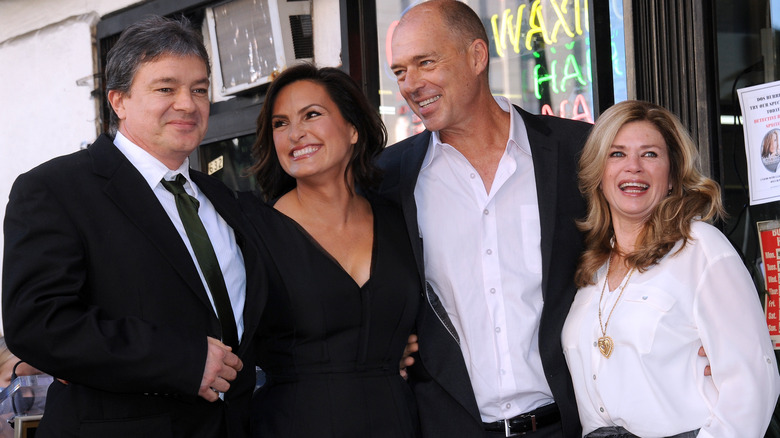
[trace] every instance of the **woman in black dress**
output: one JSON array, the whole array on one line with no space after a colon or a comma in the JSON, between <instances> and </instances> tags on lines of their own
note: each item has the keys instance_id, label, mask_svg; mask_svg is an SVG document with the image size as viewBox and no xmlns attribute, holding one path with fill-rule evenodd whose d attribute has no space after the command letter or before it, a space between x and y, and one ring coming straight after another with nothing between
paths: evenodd
<instances>
[{"instance_id":1,"label":"woman in black dress","mask_svg":"<svg viewBox=\"0 0 780 438\"><path fill-rule=\"evenodd\" d=\"M399 364L414 323L421 296L422 283L413 258L402 214L390 204L360 195L377 182L379 173L372 163L385 144L386 131L378 115L349 75L337 69L302 64L285 70L269 87L258 122L257 140L252 150L258 162L250 169L256 177L263 199L244 200L243 206L274 259L286 290L270 290L255 344L257 363L267 374L266 384L255 394L252 410L252 434L257 437L412 437L416 431L416 411L408 385L399 374Z\"/></svg>"}]
</instances>

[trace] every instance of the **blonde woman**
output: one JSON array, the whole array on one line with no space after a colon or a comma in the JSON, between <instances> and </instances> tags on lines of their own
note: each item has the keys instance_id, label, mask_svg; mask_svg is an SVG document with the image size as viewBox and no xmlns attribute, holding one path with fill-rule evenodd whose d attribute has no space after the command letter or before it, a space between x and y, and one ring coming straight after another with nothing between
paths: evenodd
<instances>
[{"instance_id":1,"label":"blonde woman","mask_svg":"<svg viewBox=\"0 0 780 438\"><path fill-rule=\"evenodd\" d=\"M588 202L588 216L580 223L587 245L575 278L579 289L564 326L562 343L573 381L584 437L763 437L780 391L780 378L758 296L749 274L724 234L706 222L723 213L719 186L696 170L697 150L678 119L665 109L646 102L626 101L613 106L597 120L580 159L580 187ZM703 345L712 368L711 377L702 372L707 360L696 354Z\"/></svg>"}]
</instances>

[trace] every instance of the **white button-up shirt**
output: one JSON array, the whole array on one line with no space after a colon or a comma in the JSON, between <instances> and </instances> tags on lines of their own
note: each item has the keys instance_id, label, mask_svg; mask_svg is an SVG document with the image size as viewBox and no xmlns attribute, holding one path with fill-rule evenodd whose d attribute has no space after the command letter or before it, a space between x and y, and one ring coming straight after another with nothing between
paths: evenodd
<instances>
[{"instance_id":1,"label":"white button-up shirt","mask_svg":"<svg viewBox=\"0 0 780 438\"><path fill-rule=\"evenodd\" d=\"M606 320L620 293L620 287L600 298L606 275L606 266L599 270L595 284L579 290L566 320L562 335L563 347L571 374L584 434L604 426L621 426L641 437L661 437L701 428L698 438L759 437L764 435L780 391L780 379L767 327L755 287L741 260L728 241L717 228L696 220L692 225L692 240L677 254L681 241L658 264L643 272L633 272L609 321L606 334L614 341L614 349L609 359L601 355L596 340L602 336L598 318L599 301L602 308L602 323ZM711 378L703 375L707 359L697 356L698 348L704 345L712 371Z\"/></svg>"},{"instance_id":2,"label":"white button-up shirt","mask_svg":"<svg viewBox=\"0 0 780 438\"><path fill-rule=\"evenodd\" d=\"M171 170L149 153L133 143L117 131L114 143L146 180L179 233L190 254L216 314L213 299L178 213L173 194L163 187L160 181L164 178L168 180L174 179L177 174L183 174L187 181L184 186L186 192L199 201L198 214L209 236L223 274L234 315L240 340L244 330L243 312L246 295L246 274L242 254L236 242L234 231L218 213L208 198L201 192L190 178L188 158L177 170Z\"/></svg>"},{"instance_id":3,"label":"white button-up shirt","mask_svg":"<svg viewBox=\"0 0 780 438\"><path fill-rule=\"evenodd\" d=\"M527 133L521 117L507 99L498 97L496 102L511 115L510 136L489 193L475 168L452 146L441 142L436 131L432 134L415 189L420 234L423 240L426 279L437 293L459 336L461 348L483 421L490 422L515 416L553 402L551 391L545 377L538 348L538 333L542 306L541 230L533 163Z\"/></svg>"}]
</instances>

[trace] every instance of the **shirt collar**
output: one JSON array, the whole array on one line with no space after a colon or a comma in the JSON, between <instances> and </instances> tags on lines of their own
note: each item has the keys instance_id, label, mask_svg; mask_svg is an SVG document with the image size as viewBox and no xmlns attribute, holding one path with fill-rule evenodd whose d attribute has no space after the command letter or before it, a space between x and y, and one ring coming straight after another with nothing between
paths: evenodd
<instances>
[{"instance_id":1,"label":"shirt collar","mask_svg":"<svg viewBox=\"0 0 780 438\"><path fill-rule=\"evenodd\" d=\"M525 125L519 112L514 109L509 99L503 96L494 96L494 98L503 111L510 113L510 134L507 145L507 149L513 148L517 148L529 156L532 155ZM428 148L421 167L421 171L425 169L441 151L445 147L452 147L448 144L441 142L438 131L433 131L431 135Z\"/></svg>"},{"instance_id":2,"label":"shirt collar","mask_svg":"<svg viewBox=\"0 0 780 438\"><path fill-rule=\"evenodd\" d=\"M516 147L523 152L530 156L532 155L528 138L526 127L521 115L512 105L508 98L501 96L494 96L495 99L499 106L505 111L510 113L510 134L507 147Z\"/></svg>"},{"instance_id":3,"label":"shirt collar","mask_svg":"<svg viewBox=\"0 0 780 438\"><path fill-rule=\"evenodd\" d=\"M139 146L135 144L124 136L121 132L117 131L114 141L115 145L130 162L139 172L153 190L159 185L162 179L171 180L178 174L184 175L193 191L196 196L198 191L196 186L190 182L189 167L189 158L187 158L178 169L174 170L169 169L160 161Z\"/></svg>"}]
</instances>

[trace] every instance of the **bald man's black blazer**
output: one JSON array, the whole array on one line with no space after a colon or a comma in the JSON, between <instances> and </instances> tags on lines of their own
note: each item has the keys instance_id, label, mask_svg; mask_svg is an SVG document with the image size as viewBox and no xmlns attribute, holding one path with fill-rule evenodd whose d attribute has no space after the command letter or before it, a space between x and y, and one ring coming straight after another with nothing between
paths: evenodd
<instances>
[{"instance_id":1,"label":"bald man's black blazer","mask_svg":"<svg viewBox=\"0 0 780 438\"><path fill-rule=\"evenodd\" d=\"M45 372L69 383L54 382L49 389L45 413L37 436L122 437L243 437L255 375L250 342L262 312L268 280L262 260L268 256L254 239L244 239L250 229L238 206L234 193L217 180L192 170L192 179L234 230L248 269L243 338L237 352L245 366L222 401L210 403L197 396L205 365L208 336L220 339L221 328L192 259L176 229L146 181L105 134L87 149L49 161L20 176L13 185L4 221L3 310L6 343L17 356Z\"/></svg>"},{"instance_id":2,"label":"bald man's black blazer","mask_svg":"<svg viewBox=\"0 0 780 438\"><path fill-rule=\"evenodd\" d=\"M565 437L581 437L581 431L571 379L561 347L562 327L576 291L573 278L578 258L583 248L582 237L575 225L575 219L584 217L585 204L577 186L577 160L591 125L555 117L533 115L515 106L525 123L532 153L540 215L542 263L542 289L544 300L539 333L539 347L545 375L561 413ZM418 317L419 361L410 371L412 384L417 398L423 437L478 437L484 434L482 422L459 345L442 321L447 321L446 312L434 297L429 296ZM379 157L379 163L385 172L379 193L402 207L423 284L424 282L423 242L419 235L414 191L420 169L429 144L431 132L425 131L385 149Z\"/></svg>"}]
</instances>

